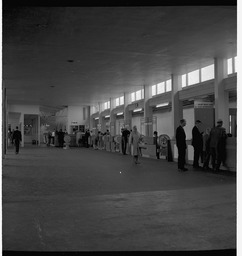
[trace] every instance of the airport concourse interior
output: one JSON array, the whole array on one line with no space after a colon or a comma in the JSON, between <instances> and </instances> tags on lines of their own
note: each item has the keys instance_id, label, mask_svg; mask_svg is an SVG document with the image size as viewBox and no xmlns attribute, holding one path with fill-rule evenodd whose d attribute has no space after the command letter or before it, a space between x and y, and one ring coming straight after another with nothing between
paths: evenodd
<instances>
[{"instance_id":1,"label":"airport concourse interior","mask_svg":"<svg viewBox=\"0 0 242 256\"><path fill-rule=\"evenodd\" d=\"M10 6L6 2L3 6L2 123L2 247L4 254L17 251L34 252L158 251L195 251L236 255L236 229L237 121L237 5L205 6L108 6L84 7L56 6L52 7L36 6Z\"/></svg>"}]
</instances>

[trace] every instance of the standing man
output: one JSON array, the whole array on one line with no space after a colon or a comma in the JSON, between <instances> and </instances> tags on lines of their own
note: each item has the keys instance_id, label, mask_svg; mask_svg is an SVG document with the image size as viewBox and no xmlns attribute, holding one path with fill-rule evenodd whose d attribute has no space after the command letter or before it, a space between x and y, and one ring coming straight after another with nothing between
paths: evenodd
<instances>
[{"instance_id":1,"label":"standing man","mask_svg":"<svg viewBox=\"0 0 242 256\"><path fill-rule=\"evenodd\" d=\"M187 148L186 141L186 135L183 127L186 125L186 121L185 119L181 119L180 121L180 125L177 127L176 132L176 143L178 150L178 171L186 171L189 169L185 168L185 164L186 148Z\"/></svg>"},{"instance_id":2,"label":"standing man","mask_svg":"<svg viewBox=\"0 0 242 256\"><path fill-rule=\"evenodd\" d=\"M15 146L15 153L17 154L19 153L19 149L20 143L22 140L22 135L20 131L18 130L18 126L16 126L16 129L13 134L13 139Z\"/></svg>"},{"instance_id":3,"label":"standing man","mask_svg":"<svg viewBox=\"0 0 242 256\"><path fill-rule=\"evenodd\" d=\"M221 163L221 162L225 163L226 151L225 147L226 145L226 137L227 139L226 131L224 127L222 127L223 123L223 122L220 118L217 122L217 126L212 129L210 133L210 149L212 160L212 167L214 171L219 171L219 170Z\"/></svg>"},{"instance_id":4,"label":"standing man","mask_svg":"<svg viewBox=\"0 0 242 256\"><path fill-rule=\"evenodd\" d=\"M202 156L203 144L203 138L202 134L199 129L201 124L201 122L200 120L196 120L195 125L192 130L192 145L194 149L194 153L193 168L199 168L199 158L200 156L202 161L203 160Z\"/></svg>"},{"instance_id":5,"label":"standing man","mask_svg":"<svg viewBox=\"0 0 242 256\"><path fill-rule=\"evenodd\" d=\"M130 134L130 133L126 127L124 129L123 127L122 134L122 151L123 155L126 155L127 144L128 142L128 138Z\"/></svg>"}]
</instances>

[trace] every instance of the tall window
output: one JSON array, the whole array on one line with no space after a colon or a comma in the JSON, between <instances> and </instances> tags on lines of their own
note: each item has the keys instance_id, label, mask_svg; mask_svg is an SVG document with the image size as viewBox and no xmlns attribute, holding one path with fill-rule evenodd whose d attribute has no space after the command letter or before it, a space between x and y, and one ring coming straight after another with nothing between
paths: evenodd
<instances>
[{"instance_id":1,"label":"tall window","mask_svg":"<svg viewBox=\"0 0 242 256\"><path fill-rule=\"evenodd\" d=\"M186 87L187 85L187 80L186 82L187 74L183 74L182 77L182 87Z\"/></svg>"},{"instance_id":2,"label":"tall window","mask_svg":"<svg viewBox=\"0 0 242 256\"><path fill-rule=\"evenodd\" d=\"M173 90L172 89L171 83L171 79L170 79L166 81L166 92Z\"/></svg>"},{"instance_id":3,"label":"tall window","mask_svg":"<svg viewBox=\"0 0 242 256\"><path fill-rule=\"evenodd\" d=\"M137 91L136 92L136 100L140 100L141 98L141 90Z\"/></svg>"},{"instance_id":4,"label":"tall window","mask_svg":"<svg viewBox=\"0 0 242 256\"><path fill-rule=\"evenodd\" d=\"M132 93L131 94L131 102L135 101L135 92L134 92Z\"/></svg>"},{"instance_id":5,"label":"tall window","mask_svg":"<svg viewBox=\"0 0 242 256\"><path fill-rule=\"evenodd\" d=\"M237 55L234 59L234 72L237 72Z\"/></svg>"},{"instance_id":6,"label":"tall window","mask_svg":"<svg viewBox=\"0 0 242 256\"><path fill-rule=\"evenodd\" d=\"M162 83L157 84L157 94L164 93L165 91L165 82L160 82Z\"/></svg>"},{"instance_id":7,"label":"tall window","mask_svg":"<svg viewBox=\"0 0 242 256\"><path fill-rule=\"evenodd\" d=\"M156 95L156 85L153 85L152 88L152 96Z\"/></svg>"},{"instance_id":8,"label":"tall window","mask_svg":"<svg viewBox=\"0 0 242 256\"><path fill-rule=\"evenodd\" d=\"M235 56L235 57L227 59L227 74L229 75L237 72L237 56Z\"/></svg>"},{"instance_id":9,"label":"tall window","mask_svg":"<svg viewBox=\"0 0 242 256\"><path fill-rule=\"evenodd\" d=\"M115 104L116 107L119 106L119 98L117 98L116 97Z\"/></svg>"},{"instance_id":10,"label":"tall window","mask_svg":"<svg viewBox=\"0 0 242 256\"><path fill-rule=\"evenodd\" d=\"M189 73L188 74L188 85L192 85L200 82L199 79L199 69L194 71L193 71Z\"/></svg>"},{"instance_id":11,"label":"tall window","mask_svg":"<svg viewBox=\"0 0 242 256\"><path fill-rule=\"evenodd\" d=\"M214 79L214 64L211 65L206 67L205 67L201 69L201 82L208 81L206 80Z\"/></svg>"},{"instance_id":12,"label":"tall window","mask_svg":"<svg viewBox=\"0 0 242 256\"><path fill-rule=\"evenodd\" d=\"M233 73L233 67L232 60L233 62L232 58L231 58L227 60L227 71L228 75Z\"/></svg>"}]
</instances>

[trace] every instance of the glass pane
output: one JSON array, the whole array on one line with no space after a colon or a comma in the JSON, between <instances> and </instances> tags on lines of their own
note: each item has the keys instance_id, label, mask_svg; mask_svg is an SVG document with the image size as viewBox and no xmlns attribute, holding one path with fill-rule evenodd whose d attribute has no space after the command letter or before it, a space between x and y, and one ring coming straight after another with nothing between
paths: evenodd
<instances>
[{"instance_id":1,"label":"glass pane","mask_svg":"<svg viewBox=\"0 0 242 256\"><path fill-rule=\"evenodd\" d=\"M142 89L141 92L141 98L144 99L144 89Z\"/></svg>"},{"instance_id":2,"label":"glass pane","mask_svg":"<svg viewBox=\"0 0 242 256\"><path fill-rule=\"evenodd\" d=\"M119 106L119 98L116 98L115 101L115 107Z\"/></svg>"},{"instance_id":3,"label":"glass pane","mask_svg":"<svg viewBox=\"0 0 242 256\"><path fill-rule=\"evenodd\" d=\"M232 70L232 58L231 58L227 60L227 66L228 76L230 73L231 75L233 71Z\"/></svg>"},{"instance_id":4,"label":"glass pane","mask_svg":"<svg viewBox=\"0 0 242 256\"><path fill-rule=\"evenodd\" d=\"M134 92L132 93L131 94L131 102L135 101L135 92Z\"/></svg>"},{"instance_id":5,"label":"glass pane","mask_svg":"<svg viewBox=\"0 0 242 256\"><path fill-rule=\"evenodd\" d=\"M110 101L108 101L107 104L107 108L110 108Z\"/></svg>"},{"instance_id":6,"label":"glass pane","mask_svg":"<svg viewBox=\"0 0 242 256\"><path fill-rule=\"evenodd\" d=\"M157 94L159 94L163 92L164 92L165 86L164 87L165 83L166 82L160 82L162 83L158 83L157 86Z\"/></svg>"},{"instance_id":7,"label":"glass pane","mask_svg":"<svg viewBox=\"0 0 242 256\"><path fill-rule=\"evenodd\" d=\"M104 110L107 109L107 103L105 101L104 106Z\"/></svg>"},{"instance_id":8,"label":"glass pane","mask_svg":"<svg viewBox=\"0 0 242 256\"><path fill-rule=\"evenodd\" d=\"M157 84L157 94L164 93L165 91L165 82L160 82L162 83Z\"/></svg>"},{"instance_id":9,"label":"glass pane","mask_svg":"<svg viewBox=\"0 0 242 256\"><path fill-rule=\"evenodd\" d=\"M195 71L188 73L188 85L191 85L199 83L199 70L195 70Z\"/></svg>"},{"instance_id":10,"label":"glass pane","mask_svg":"<svg viewBox=\"0 0 242 256\"><path fill-rule=\"evenodd\" d=\"M182 76L182 87L186 87L187 86L186 81L186 74L185 74L183 75Z\"/></svg>"},{"instance_id":11,"label":"glass pane","mask_svg":"<svg viewBox=\"0 0 242 256\"><path fill-rule=\"evenodd\" d=\"M118 105L119 107L119 98L116 98L115 103L117 108Z\"/></svg>"},{"instance_id":12,"label":"glass pane","mask_svg":"<svg viewBox=\"0 0 242 256\"><path fill-rule=\"evenodd\" d=\"M173 90L172 89L171 83L171 79L169 80L167 80L166 83L166 92Z\"/></svg>"},{"instance_id":13,"label":"glass pane","mask_svg":"<svg viewBox=\"0 0 242 256\"><path fill-rule=\"evenodd\" d=\"M156 95L156 85L153 85L152 88L152 96Z\"/></svg>"},{"instance_id":14,"label":"glass pane","mask_svg":"<svg viewBox=\"0 0 242 256\"><path fill-rule=\"evenodd\" d=\"M234 72L237 72L237 55L234 59Z\"/></svg>"},{"instance_id":15,"label":"glass pane","mask_svg":"<svg viewBox=\"0 0 242 256\"><path fill-rule=\"evenodd\" d=\"M123 105L124 103L124 96L120 97L120 105Z\"/></svg>"},{"instance_id":16,"label":"glass pane","mask_svg":"<svg viewBox=\"0 0 242 256\"><path fill-rule=\"evenodd\" d=\"M136 92L136 100L140 100L141 98L141 90L137 91Z\"/></svg>"},{"instance_id":17,"label":"glass pane","mask_svg":"<svg viewBox=\"0 0 242 256\"><path fill-rule=\"evenodd\" d=\"M214 64L209 66L208 66L201 69L201 82L206 81L212 79L214 79Z\"/></svg>"}]
</instances>

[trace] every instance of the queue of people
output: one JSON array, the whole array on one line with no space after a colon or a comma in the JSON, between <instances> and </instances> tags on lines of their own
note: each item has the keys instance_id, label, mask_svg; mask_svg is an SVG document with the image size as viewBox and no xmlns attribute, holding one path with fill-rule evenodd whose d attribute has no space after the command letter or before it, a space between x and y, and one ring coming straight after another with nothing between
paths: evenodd
<instances>
[{"instance_id":1,"label":"queue of people","mask_svg":"<svg viewBox=\"0 0 242 256\"><path fill-rule=\"evenodd\" d=\"M211 129L207 127L204 133L200 131L202 123L200 120L196 120L195 125L192 130L192 145L194 149L193 166L194 169L200 168L199 163L200 161L203 165L202 168L206 170L210 169L209 167L210 157L212 161L212 171L220 171L221 162L226 167L226 140L227 136L226 131L224 127L222 127L223 121L219 119L216 126ZM185 171L189 170L185 167L186 161L186 151L187 147L186 142L186 135L183 127L187 124L185 119L181 119L179 125L176 130L176 143L178 150L178 171Z\"/></svg>"},{"instance_id":2,"label":"queue of people","mask_svg":"<svg viewBox=\"0 0 242 256\"><path fill-rule=\"evenodd\" d=\"M192 145L194 149L193 166L194 169L201 168L199 162L203 164L203 169L208 170L209 168L210 158L213 171L219 171L221 164L226 167L226 140L227 136L225 128L223 126L223 121L219 119L216 126L212 129L206 128L205 132L201 132L201 127L202 123L200 120L196 120L192 132ZM123 155L130 153L133 157L135 164L139 164L139 158L142 154L142 147L143 139L136 126L133 126L133 130L129 131L126 127L121 129L121 147ZM111 142L110 137L110 133L108 129L103 133L99 131L95 135L87 128L84 135L79 132L76 133L76 141L79 147L81 142L87 149L90 145L95 149L106 149L105 139L109 138L108 142ZM178 151L178 171L184 172L189 169L185 167L186 163L186 152L187 148L186 139L186 134L184 130L186 123L186 119L181 119L180 124L177 128L175 138ZM46 142L47 146L54 145L60 147L64 147L64 137L68 132L61 129L57 132L54 128L52 132L48 130ZM22 135L17 126L15 131L8 130L8 143L14 144L16 154L19 154L19 146L22 139ZM158 135L157 131L154 131L154 143L156 146L156 156L159 160L160 148L158 141Z\"/></svg>"}]
</instances>

